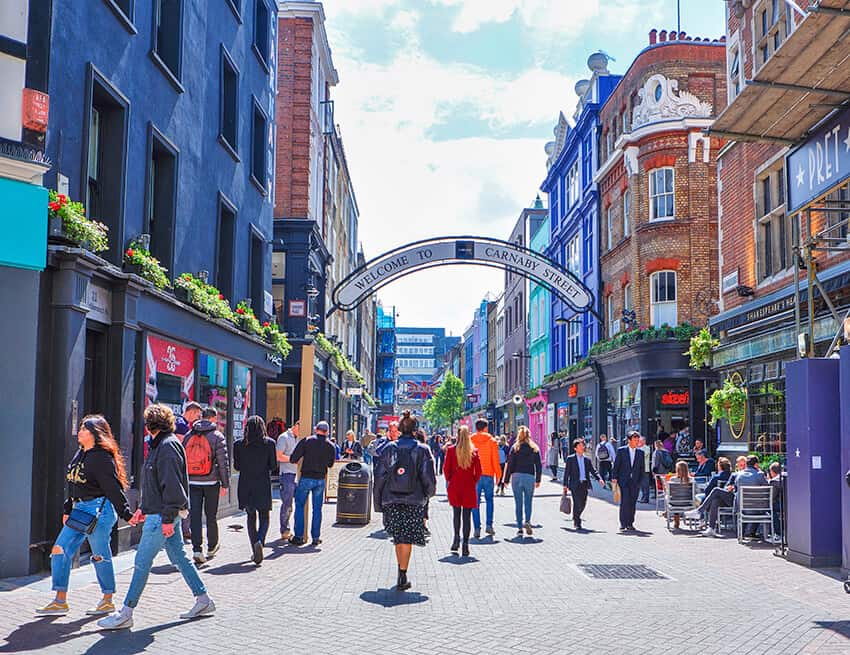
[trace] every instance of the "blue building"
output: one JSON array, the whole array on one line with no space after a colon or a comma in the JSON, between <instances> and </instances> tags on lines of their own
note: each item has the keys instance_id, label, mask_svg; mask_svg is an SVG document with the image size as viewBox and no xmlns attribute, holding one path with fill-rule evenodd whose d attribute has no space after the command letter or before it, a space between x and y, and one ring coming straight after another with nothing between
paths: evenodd
<instances>
[{"instance_id":1,"label":"blue building","mask_svg":"<svg viewBox=\"0 0 850 655\"><path fill-rule=\"evenodd\" d=\"M407 409L416 414L421 414L422 404L433 395L433 391L437 384L436 379L447 354L455 344L459 343L460 337L447 337L443 328L396 327L396 370L398 397L398 408L399 414Z\"/></svg>"},{"instance_id":2,"label":"blue building","mask_svg":"<svg viewBox=\"0 0 850 655\"><path fill-rule=\"evenodd\" d=\"M540 189L549 195L550 240L545 253L569 270L594 294L596 311L601 314L600 294L601 278L599 263L599 193L593 178L598 166L599 110L622 77L608 73L606 54L594 53L587 59L592 78L577 82L575 89L579 99L574 118L575 127L570 127L562 113L555 129L555 141L546 145L548 173ZM591 312L575 312L556 295L552 294L549 329L551 342L550 372L554 372L577 363L586 357L591 346L602 337L603 327ZM556 429L577 437L580 425L592 418L598 392L594 377L590 375L574 388L550 388L549 401L556 405Z\"/></svg>"},{"instance_id":3,"label":"blue building","mask_svg":"<svg viewBox=\"0 0 850 655\"><path fill-rule=\"evenodd\" d=\"M395 307L386 309L379 303L377 307L376 328L375 381L376 396L375 400L378 407L379 416L394 416L396 399L396 330ZM382 428L388 427L379 421L378 426Z\"/></svg>"},{"instance_id":4,"label":"blue building","mask_svg":"<svg viewBox=\"0 0 850 655\"><path fill-rule=\"evenodd\" d=\"M129 477L139 481L145 446L141 411L151 402L166 403L179 413L189 399L218 408L220 427L230 442L242 438L246 416L265 413L265 383L280 371L281 356L262 340L192 307L167 288L157 288L124 263L124 254L131 242L145 243L166 269L169 280L185 272L208 279L232 305L245 299L261 321L272 317L271 277L276 7L274 0L207 2L101 0L89 2L31 2L29 32L47 46L46 89L52 101L44 148L52 165L44 185L85 204L86 214L108 226L108 250L97 253L60 235L50 241L40 284L38 395L35 401L34 458L39 463L38 488L32 493L42 500L32 513L30 569L43 568L62 513L64 469L77 447L74 435L79 421L90 412L106 415L127 460ZM118 530L118 546L125 547L138 538L138 531L125 526ZM137 502L137 482L127 495Z\"/></svg>"},{"instance_id":5,"label":"blue building","mask_svg":"<svg viewBox=\"0 0 850 655\"><path fill-rule=\"evenodd\" d=\"M598 159L598 111L622 76L611 75L607 70L607 56L596 52L587 59L592 75L590 80L580 80L575 87L580 98L575 115L575 127L571 128L562 113L555 131L556 141L547 145L549 171L540 189L549 195L550 240L545 253L568 269L595 294L597 307L599 303L600 274L598 265L599 247L599 218L597 185L593 181ZM551 370L555 371L575 363L585 357L591 345L600 339L602 327L593 315L586 312L576 313L559 298L552 294L550 319L551 349Z\"/></svg>"}]
</instances>

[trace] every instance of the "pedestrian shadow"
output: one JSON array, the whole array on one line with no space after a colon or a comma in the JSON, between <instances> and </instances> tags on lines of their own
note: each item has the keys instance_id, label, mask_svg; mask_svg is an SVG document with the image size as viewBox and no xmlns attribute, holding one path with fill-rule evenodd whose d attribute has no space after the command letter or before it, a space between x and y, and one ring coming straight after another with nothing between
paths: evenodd
<instances>
[{"instance_id":1,"label":"pedestrian shadow","mask_svg":"<svg viewBox=\"0 0 850 655\"><path fill-rule=\"evenodd\" d=\"M630 531L622 532L618 532L619 536L634 537L649 537L653 535L653 532L640 530L635 529Z\"/></svg>"},{"instance_id":2,"label":"pedestrian shadow","mask_svg":"<svg viewBox=\"0 0 850 655\"><path fill-rule=\"evenodd\" d=\"M830 630L850 640L850 621L814 621L813 623L822 629Z\"/></svg>"},{"instance_id":3,"label":"pedestrian shadow","mask_svg":"<svg viewBox=\"0 0 850 655\"><path fill-rule=\"evenodd\" d=\"M429 600L429 596L416 592L402 592L398 591L394 589L380 589L373 591L368 591L364 592L360 595L360 599L368 603L382 606L386 608L399 606L420 604Z\"/></svg>"},{"instance_id":4,"label":"pedestrian shadow","mask_svg":"<svg viewBox=\"0 0 850 655\"><path fill-rule=\"evenodd\" d=\"M5 638L6 643L0 645L0 653L16 653L26 650L39 650L62 644L91 632L78 632L83 626L101 617L93 616L87 616L71 622L56 622L59 617L55 616L48 616L39 618L19 626Z\"/></svg>"},{"instance_id":5,"label":"pedestrian shadow","mask_svg":"<svg viewBox=\"0 0 850 655\"><path fill-rule=\"evenodd\" d=\"M463 565L468 564L477 563L479 560L473 556L469 556L463 557L459 555L447 555L442 558L438 559L438 562L450 564L455 565Z\"/></svg>"},{"instance_id":6,"label":"pedestrian shadow","mask_svg":"<svg viewBox=\"0 0 850 655\"><path fill-rule=\"evenodd\" d=\"M570 533L583 534L592 534L594 533L603 534L607 532L602 530L597 530L586 528L582 528L568 527L564 526L560 528L565 531Z\"/></svg>"},{"instance_id":7,"label":"pedestrian shadow","mask_svg":"<svg viewBox=\"0 0 850 655\"><path fill-rule=\"evenodd\" d=\"M515 537L505 540L505 543L522 544L535 544L542 543L544 539L533 537L525 536L521 537L516 535Z\"/></svg>"},{"instance_id":8,"label":"pedestrian shadow","mask_svg":"<svg viewBox=\"0 0 850 655\"><path fill-rule=\"evenodd\" d=\"M470 544L474 544L478 546L493 545L501 543L501 540L497 539L492 536L486 536L479 539L474 538L470 539Z\"/></svg>"},{"instance_id":9,"label":"pedestrian shadow","mask_svg":"<svg viewBox=\"0 0 850 655\"><path fill-rule=\"evenodd\" d=\"M97 642L91 645L87 650L83 651L84 655L133 655L144 652L153 652L157 649L151 648L155 641L156 633L188 623L206 619L208 617L199 617L198 619L178 620L139 630L123 630L107 632L101 632L102 638Z\"/></svg>"},{"instance_id":10,"label":"pedestrian shadow","mask_svg":"<svg viewBox=\"0 0 850 655\"><path fill-rule=\"evenodd\" d=\"M368 539L369 538L381 540L388 540L389 536L387 532L383 530L377 530L367 535Z\"/></svg>"},{"instance_id":11,"label":"pedestrian shadow","mask_svg":"<svg viewBox=\"0 0 850 655\"><path fill-rule=\"evenodd\" d=\"M244 562L235 562L221 565L217 567L204 569L204 574L217 575L224 575L248 573L256 571L259 567L249 560Z\"/></svg>"},{"instance_id":12,"label":"pedestrian shadow","mask_svg":"<svg viewBox=\"0 0 850 655\"><path fill-rule=\"evenodd\" d=\"M173 564L169 563L152 567L149 572L154 575L166 575L177 572L179 569Z\"/></svg>"},{"instance_id":13,"label":"pedestrian shadow","mask_svg":"<svg viewBox=\"0 0 850 655\"><path fill-rule=\"evenodd\" d=\"M503 527L507 527L515 529L519 529L520 525L519 527L515 522L511 522L507 523L503 523L502 525ZM534 529L538 529L543 527L542 524L533 524L530 526Z\"/></svg>"}]
</instances>

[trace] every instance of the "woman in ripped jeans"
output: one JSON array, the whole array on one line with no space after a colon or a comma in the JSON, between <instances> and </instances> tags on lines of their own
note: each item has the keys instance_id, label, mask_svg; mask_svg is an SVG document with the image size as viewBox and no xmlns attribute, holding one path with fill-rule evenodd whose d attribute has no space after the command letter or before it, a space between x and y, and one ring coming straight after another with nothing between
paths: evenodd
<instances>
[{"instance_id":1,"label":"woman in ripped jeans","mask_svg":"<svg viewBox=\"0 0 850 655\"><path fill-rule=\"evenodd\" d=\"M115 578L110 549L111 532L119 516L128 521L132 516L124 490L128 485L124 461L108 423L102 415L91 415L84 418L79 428L77 437L80 448L67 468L68 493L63 510L63 526L51 551L52 588L56 595L51 602L35 611L39 615L63 615L69 612L67 594L72 561L84 541L88 541L92 554L91 558L103 596L100 603L85 613L91 616L110 614L115 609L112 599L115 589ZM88 534L80 529L79 523L65 524L69 514L75 509L96 517L94 529Z\"/></svg>"}]
</instances>

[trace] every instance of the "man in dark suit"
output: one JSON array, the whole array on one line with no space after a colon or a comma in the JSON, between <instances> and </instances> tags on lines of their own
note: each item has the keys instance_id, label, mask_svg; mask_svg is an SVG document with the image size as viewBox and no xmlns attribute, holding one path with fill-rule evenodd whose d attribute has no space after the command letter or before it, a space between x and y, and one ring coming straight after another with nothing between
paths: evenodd
<instances>
[{"instance_id":1,"label":"man in dark suit","mask_svg":"<svg viewBox=\"0 0 850 655\"><path fill-rule=\"evenodd\" d=\"M708 457L706 450L699 450L694 452L698 466L694 473L694 477L709 479L715 472L715 462L712 458Z\"/></svg>"},{"instance_id":2,"label":"man in dark suit","mask_svg":"<svg viewBox=\"0 0 850 655\"><path fill-rule=\"evenodd\" d=\"M634 521L637 500L642 479L645 474L644 452L638 448L639 432L631 431L627 434L628 445L618 448L612 472L612 481L619 486L621 494L619 516L621 532L635 530Z\"/></svg>"},{"instance_id":3,"label":"man in dark suit","mask_svg":"<svg viewBox=\"0 0 850 655\"><path fill-rule=\"evenodd\" d=\"M585 508L587 500L588 492L591 488L591 479L596 479L603 487L605 482L593 467L591 459L585 456L585 443L583 439L578 438L573 441L574 453L568 456L565 461L565 469L563 483L565 496L569 491L572 495L573 505L573 520L576 530L582 530L581 515Z\"/></svg>"}]
</instances>

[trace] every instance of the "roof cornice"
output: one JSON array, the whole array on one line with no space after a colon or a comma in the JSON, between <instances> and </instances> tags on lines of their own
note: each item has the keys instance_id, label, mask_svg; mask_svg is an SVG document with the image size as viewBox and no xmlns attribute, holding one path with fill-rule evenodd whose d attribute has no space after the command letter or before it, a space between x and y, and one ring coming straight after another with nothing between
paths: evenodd
<instances>
[{"instance_id":1,"label":"roof cornice","mask_svg":"<svg viewBox=\"0 0 850 655\"><path fill-rule=\"evenodd\" d=\"M321 61L325 66L329 82L334 86L339 83L339 77L334 65L325 27L325 15L322 3L309 0L278 0L278 18L310 18L313 23L314 34L318 37L318 43Z\"/></svg>"}]
</instances>

